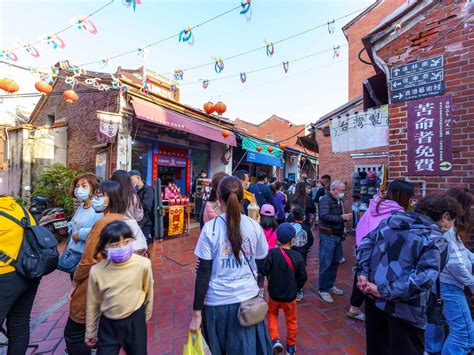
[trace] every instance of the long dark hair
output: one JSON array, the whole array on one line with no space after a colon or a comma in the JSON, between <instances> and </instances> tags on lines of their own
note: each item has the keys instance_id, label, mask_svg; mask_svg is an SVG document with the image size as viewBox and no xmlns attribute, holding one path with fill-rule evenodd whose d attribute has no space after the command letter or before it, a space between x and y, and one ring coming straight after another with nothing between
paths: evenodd
<instances>
[{"instance_id":1,"label":"long dark hair","mask_svg":"<svg viewBox=\"0 0 474 355\"><path fill-rule=\"evenodd\" d=\"M273 195L277 195L276 194L283 186L283 184L282 183L278 181L278 182L273 183L271 187L272 189Z\"/></svg>"},{"instance_id":2,"label":"long dark hair","mask_svg":"<svg viewBox=\"0 0 474 355\"><path fill-rule=\"evenodd\" d=\"M130 208L138 209L142 208L138 197L133 189L132 182L131 184L130 176L128 172L124 170L116 170L111 177L111 180L119 183L121 187L121 192L123 201L127 204L127 209L130 205Z\"/></svg>"},{"instance_id":3,"label":"long dark hair","mask_svg":"<svg viewBox=\"0 0 474 355\"><path fill-rule=\"evenodd\" d=\"M390 200L395 201L399 205L407 212L409 206L410 200L414 195L414 188L413 184L407 181L401 180L393 180L388 186L386 194L379 200L376 206L376 213L379 214L379 207L382 202L386 200Z\"/></svg>"},{"instance_id":4,"label":"long dark hair","mask_svg":"<svg viewBox=\"0 0 474 355\"><path fill-rule=\"evenodd\" d=\"M125 222L121 221L112 221L107 224L101 231L99 241L96 248L95 256L101 255L106 258L105 246L109 243L114 243L120 241L120 237L126 238L130 238L135 239L131 229Z\"/></svg>"},{"instance_id":5,"label":"long dark hair","mask_svg":"<svg viewBox=\"0 0 474 355\"><path fill-rule=\"evenodd\" d=\"M260 223L261 227L265 230L271 230L273 233L278 227L278 223L275 217L273 216L261 215L260 218Z\"/></svg>"},{"instance_id":6,"label":"long dark hair","mask_svg":"<svg viewBox=\"0 0 474 355\"><path fill-rule=\"evenodd\" d=\"M105 180L100 184L96 190L96 194L99 192L106 195L109 199L109 203L106 210L110 213L115 213L124 214L127 209L127 203L122 199L121 186L118 182L110 180Z\"/></svg>"},{"instance_id":7,"label":"long dark hair","mask_svg":"<svg viewBox=\"0 0 474 355\"><path fill-rule=\"evenodd\" d=\"M242 247L241 222L241 207L240 203L243 198L243 188L239 179L231 176L226 176L219 183L217 191L219 198L226 206L226 213L227 235L231 245L233 253L238 263L240 263L240 259L239 255Z\"/></svg>"},{"instance_id":8,"label":"long dark hair","mask_svg":"<svg viewBox=\"0 0 474 355\"><path fill-rule=\"evenodd\" d=\"M446 195L454 198L461 206L464 212L462 216L457 216L455 223L456 229L460 238L465 241L469 239L471 232L472 228L471 219L471 207L474 202L474 196L469 189L465 188L453 188L447 191Z\"/></svg>"},{"instance_id":9,"label":"long dark hair","mask_svg":"<svg viewBox=\"0 0 474 355\"><path fill-rule=\"evenodd\" d=\"M218 197L217 196L217 189L220 181L226 176L228 176L228 174L224 172L218 172L214 174L211 181L211 190L210 194L209 199L210 202L214 202L217 201Z\"/></svg>"},{"instance_id":10,"label":"long dark hair","mask_svg":"<svg viewBox=\"0 0 474 355\"><path fill-rule=\"evenodd\" d=\"M300 182L296 184L296 186L295 193L291 201L298 205L305 210L306 208L306 201L307 197L306 188L308 184L307 182Z\"/></svg>"}]
</instances>

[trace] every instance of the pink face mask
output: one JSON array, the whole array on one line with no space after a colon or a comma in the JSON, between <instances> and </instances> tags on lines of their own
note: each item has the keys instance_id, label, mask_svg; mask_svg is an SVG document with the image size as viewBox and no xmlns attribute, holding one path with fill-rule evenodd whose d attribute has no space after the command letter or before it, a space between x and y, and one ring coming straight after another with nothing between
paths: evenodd
<instances>
[{"instance_id":1,"label":"pink face mask","mask_svg":"<svg viewBox=\"0 0 474 355\"><path fill-rule=\"evenodd\" d=\"M133 253L133 245L134 244L130 243L126 245L127 246L116 248L111 248L107 250L107 258L113 262L116 263L122 263L126 261L130 258Z\"/></svg>"}]
</instances>

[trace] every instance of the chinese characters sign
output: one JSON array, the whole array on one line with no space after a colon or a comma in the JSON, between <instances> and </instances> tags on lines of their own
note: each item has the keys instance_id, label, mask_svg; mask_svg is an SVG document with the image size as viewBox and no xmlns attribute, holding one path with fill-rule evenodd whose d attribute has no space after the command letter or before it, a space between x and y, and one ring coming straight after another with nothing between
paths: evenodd
<instances>
[{"instance_id":1,"label":"chinese characters sign","mask_svg":"<svg viewBox=\"0 0 474 355\"><path fill-rule=\"evenodd\" d=\"M408 103L408 168L408 174L413 176L420 175L426 176L435 175L452 175L452 96L440 96L427 99L415 101Z\"/></svg>"},{"instance_id":2,"label":"chinese characters sign","mask_svg":"<svg viewBox=\"0 0 474 355\"><path fill-rule=\"evenodd\" d=\"M391 99L391 103L406 101L424 98L441 95L444 93L445 86L444 79L443 56L440 55L398 66L391 69L391 79L390 83Z\"/></svg>"},{"instance_id":3,"label":"chinese characters sign","mask_svg":"<svg viewBox=\"0 0 474 355\"><path fill-rule=\"evenodd\" d=\"M333 153L337 153L371 148L388 145L388 106L385 105L378 108L342 116L334 117L330 122L330 126L332 149Z\"/></svg>"},{"instance_id":4,"label":"chinese characters sign","mask_svg":"<svg viewBox=\"0 0 474 355\"><path fill-rule=\"evenodd\" d=\"M181 168L186 167L187 160L183 157L177 157L165 155L159 155L158 158L158 165L160 166L164 166L179 167Z\"/></svg>"},{"instance_id":5,"label":"chinese characters sign","mask_svg":"<svg viewBox=\"0 0 474 355\"><path fill-rule=\"evenodd\" d=\"M169 209L169 219L168 236L183 234L184 230L184 206L170 206Z\"/></svg>"}]
</instances>

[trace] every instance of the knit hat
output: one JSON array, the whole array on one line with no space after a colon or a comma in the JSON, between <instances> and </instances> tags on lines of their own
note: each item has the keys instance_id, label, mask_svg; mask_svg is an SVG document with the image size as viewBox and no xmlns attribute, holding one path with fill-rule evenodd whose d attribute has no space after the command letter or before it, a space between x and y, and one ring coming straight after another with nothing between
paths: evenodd
<instances>
[{"instance_id":1,"label":"knit hat","mask_svg":"<svg viewBox=\"0 0 474 355\"><path fill-rule=\"evenodd\" d=\"M140 171L136 170L131 170L130 172L129 170L129 175L132 176L140 176L141 178L141 174Z\"/></svg>"},{"instance_id":2,"label":"knit hat","mask_svg":"<svg viewBox=\"0 0 474 355\"><path fill-rule=\"evenodd\" d=\"M285 244L289 243L296 235L296 231L294 227L289 223L285 222L278 226L276 233L277 233L277 239L280 243Z\"/></svg>"},{"instance_id":3,"label":"knit hat","mask_svg":"<svg viewBox=\"0 0 474 355\"><path fill-rule=\"evenodd\" d=\"M260 214L261 215L263 215L273 217L275 214L275 210L273 206L269 204L265 204L261 207Z\"/></svg>"}]
</instances>

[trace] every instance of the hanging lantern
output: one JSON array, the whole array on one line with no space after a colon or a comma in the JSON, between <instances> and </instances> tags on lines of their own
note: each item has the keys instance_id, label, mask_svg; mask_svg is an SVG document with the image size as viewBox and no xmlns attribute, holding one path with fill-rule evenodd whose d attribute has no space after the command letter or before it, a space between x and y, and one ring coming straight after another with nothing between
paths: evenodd
<instances>
[{"instance_id":1,"label":"hanging lantern","mask_svg":"<svg viewBox=\"0 0 474 355\"><path fill-rule=\"evenodd\" d=\"M66 90L63 95L66 100L66 102L70 104L76 102L78 99L78 95L73 91L75 90Z\"/></svg>"},{"instance_id":2,"label":"hanging lantern","mask_svg":"<svg viewBox=\"0 0 474 355\"><path fill-rule=\"evenodd\" d=\"M19 90L19 86L18 85L15 81L12 80L3 85L3 90L11 94L16 92Z\"/></svg>"},{"instance_id":3,"label":"hanging lantern","mask_svg":"<svg viewBox=\"0 0 474 355\"><path fill-rule=\"evenodd\" d=\"M231 134L231 132L227 130L223 130L221 133L224 138L226 138L230 136Z\"/></svg>"},{"instance_id":4,"label":"hanging lantern","mask_svg":"<svg viewBox=\"0 0 474 355\"><path fill-rule=\"evenodd\" d=\"M0 82L0 89L5 90L6 92L5 88L7 84L13 82L13 80L9 79L1 79Z\"/></svg>"},{"instance_id":5,"label":"hanging lantern","mask_svg":"<svg viewBox=\"0 0 474 355\"><path fill-rule=\"evenodd\" d=\"M270 153L272 153L274 149L272 146L267 146L267 151Z\"/></svg>"},{"instance_id":6,"label":"hanging lantern","mask_svg":"<svg viewBox=\"0 0 474 355\"><path fill-rule=\"evenodd\" d=\"M307 159L305 157L301 157L300 161L301 159L301 162L303 162Z\"/></svg>"},{"instance_id":7,"label":"hanging lantern","mask_svg":"<svg viewBox=\"0 0 474 355\"><path fill-rule=\"evenodd\" d=\"M258 152L262 151L262 147L261 146L257 146L256 149Z\"/></svg>"},{"instance_id":8,"label":"hanging lantern","mask_svg":"<svg viewBox=\"0 0 474 355\"><path fill-rule=\"evenodd\" d=\"M223 102L219 101L214 106L214 110L218 115L222 115L225 111L226 112L227 107L226 106Z\"/></svg>"},{"instance_id":9,"label":"hanging lantern","mask_svg":"<svg viewBox=\"0 0 474 355\"><path fill-rule=\"evenodd\" d=\"M214 111L214 104L212 102L208 102L206 103L205 103L203 107L204 111L208 114L212 114Z\"/></svg>"},{"instance_id":10,"label":"hanging lantern","mask_svg":"<svg viewBox=\"0 0 474 355\"><path fill-rule=\"evenodd\" d=\"M51 93L52 91L52 86L49 84L43 81L39 81L35 83L35 87L37 91L39 91L42 95L46 95Z\"/></svg>"},{"instance_id":11,"label":"hanging lantern","mask_svg":"<svg viewBox=\"0 0 474 355\"><path fill-rule=\"evenodd\" d=\"M284 143L280 143L279 145L280 149L284 150L285 148L286 150L287 145Z\"/></svg>"}]
</instances>

